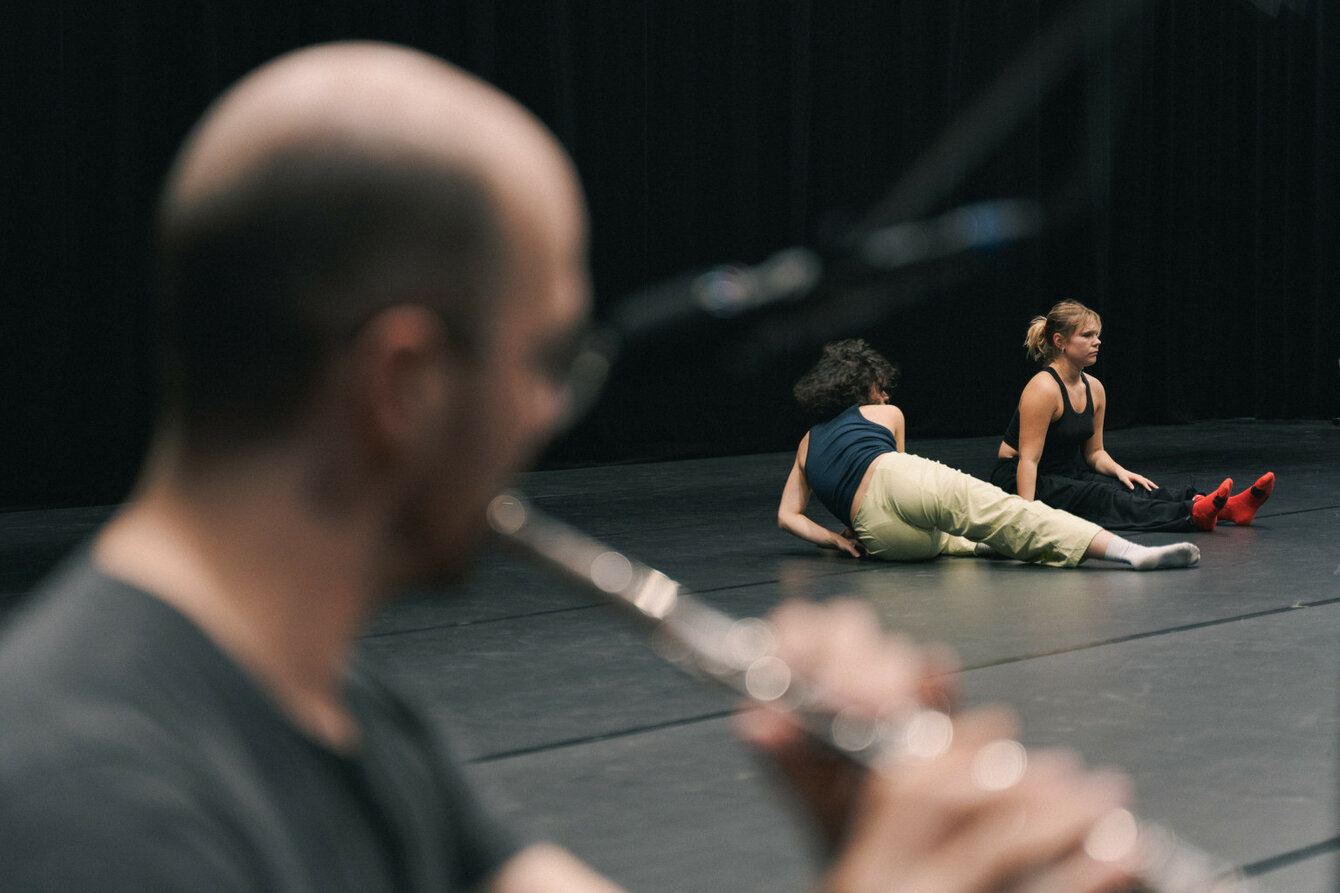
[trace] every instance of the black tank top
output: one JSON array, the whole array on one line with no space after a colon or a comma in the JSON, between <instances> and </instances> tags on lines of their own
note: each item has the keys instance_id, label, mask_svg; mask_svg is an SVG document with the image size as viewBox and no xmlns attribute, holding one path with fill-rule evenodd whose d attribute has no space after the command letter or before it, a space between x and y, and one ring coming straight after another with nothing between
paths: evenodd
<instances>
[{"instance_id":1,"label":"black tank top","mask_svg":"<svg viewBox=\"0 0 1340 893\"><path fill-rule=\"evenodd\" d=\"M822 504L837 518L850 527L852 501L869 464L883 454L898 451L894 433L886 427L865 418L858 405L853 405L834 418L811 428L804 470L806 480Z\"/></svg>"},{"instance_id":2,"label":"black tank top","mask_svg":"<svg viewBox=\"0 0 1340 893\"><path fill-rule=\"evenodd\" d=\"M1038 467L1040 471L1053 472L1066 470L1083 465L1082 446L1094 435L1093 399L1087 376L1081 373L1086 395L1086 405L1083 412L1074 411L1067 391L1058 373L1048 365L1045 370L1052 376L1061 392L1063 407L1061 416L1050 423ZM1017 451L1018 447L1020 421L1019 412L1017 406L1004 436L1005 443Z\"/></svg>"}]
</instances>

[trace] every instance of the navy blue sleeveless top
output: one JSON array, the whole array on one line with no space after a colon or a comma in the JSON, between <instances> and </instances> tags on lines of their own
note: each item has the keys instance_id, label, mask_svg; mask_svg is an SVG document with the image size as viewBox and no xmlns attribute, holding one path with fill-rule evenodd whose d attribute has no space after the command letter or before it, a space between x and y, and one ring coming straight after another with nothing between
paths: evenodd
<instances>
[{"instance_id":1,"label":"navy blue sleeveless top","mask_svg":"<svg viewBox=\"0 0 1340 893\"><path fill-rule=\"evenodd\" d=\"M834 418L811 428L804 470L805 477L815 495L830 512L847 526L851 525L851 504L866 470L874 459L886 453L898 451L894 433L887 427L870 421L861 414L859 406L853 405Z\"/></svg>"},{"instance_id":2,"label":"navy blue sleeveless top","mask_svg":"<svg viewBox=\"0 0 1340 893\"><path fill-rule=\"evenodd\" d=\"M1087 376L1081 373L1086 395L1086 405L1083 413L1074 410L1065 387L1058 373L1048 365L1045 369L1053 377L1061 391L1063 410L1061 416L1050 423L1038 466L1039 471L1050 472L1066 471L1083 465L1082 446L1093 436L1094 430L1093 400ZM1017 406L1004 436L1005 443L1014 449L1018 449L1020 419Z\"/></svg>"}]
</instances>

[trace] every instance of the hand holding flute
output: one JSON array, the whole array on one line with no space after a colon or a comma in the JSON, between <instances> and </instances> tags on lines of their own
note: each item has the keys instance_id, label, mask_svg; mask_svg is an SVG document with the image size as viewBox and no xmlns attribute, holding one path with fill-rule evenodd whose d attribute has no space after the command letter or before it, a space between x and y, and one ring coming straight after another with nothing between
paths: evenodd
<instances>
[{"instance_id":1,"label":"hand holding flute","mask_svg":"<svg viewBox=\"0 0 1340 893\"><path fill-rule=\"evenodd\" d=\"M1008 711L993 709L968 712L954 719L952 736L924 743L920 758L892 754L877 758L872 772L820 745L785 714L760 705L745 709L737 724L741 736L771 759L818 823L832 854L822 893L912 893L916 891L1057 891L1061 893L1097 893L1132 889L1136 848L1112 858L1094 859L1085 845L1097 825L1127 803L1127 785L1115 774L1085 770L1074 755L1057 752L1027 752L1014 740L1016 725ZM882 718L896 705L909 711L946 704L950 666L943 653L882 634L872 611L852 601L822 605L789 603L769 616L779 655L814 686L815 709Z\"/></svg>"}]
</instances>

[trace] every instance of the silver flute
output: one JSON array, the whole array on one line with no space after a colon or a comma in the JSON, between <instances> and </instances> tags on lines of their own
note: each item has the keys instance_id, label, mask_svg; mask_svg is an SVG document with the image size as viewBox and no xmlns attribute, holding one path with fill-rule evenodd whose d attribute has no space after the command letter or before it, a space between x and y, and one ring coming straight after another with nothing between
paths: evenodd
<instances>
[{"instance_id":1,"label":"silver flute","mask_svg":"<svg viewBox=\"0 0 1340 893\"><path fill-rule=\"evenodd\" d=\"M878 719L823 711L805 684L775 652L775 640L766 621L755 618L736 619L696 599L675 580L535 508L521 493L506 492L493 499L488 512L490 526L502 539L538 565L579 586L600 601L615 608L647 632L657 653L688 674L712 681L745 698L787 713L818 741L863 767L884 772L890 764L932 759L950 744L953 720L938 711L913 707L898 716ZM1239 867L1194 848L1162 826L1136 820L1127 810L1116 810L1097 823L1084 844L1094 858L1113 860L1139 852L1139 890L1145 893L1267 893L1249 882ZM1023 772L1023 748L1010 741L992 756L1002 788Z\"/></svg>"}]
</instances>

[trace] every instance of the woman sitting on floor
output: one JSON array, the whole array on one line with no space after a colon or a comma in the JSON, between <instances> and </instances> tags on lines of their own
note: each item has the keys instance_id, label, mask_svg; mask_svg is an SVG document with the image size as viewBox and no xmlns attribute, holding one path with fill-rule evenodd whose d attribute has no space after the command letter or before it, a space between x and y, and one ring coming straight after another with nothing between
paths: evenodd
<instances>
[{"instance_id":1,"label":"woman sitting on floor","mask_svg":"<svg viewBox=\"0 0 1340 893\"><path fill-rule=\"evenodd\" d=\"M801 441L777 511L780 528L817 545L889 560L925 560L940 555L996 555L1055 566L1073 566L1090 557L1123 562L1139 570L1196 565L1200 557L1197 546L1185 542L1155 547L1138 545L1119 538L1095 524L1039 502L1027 501L945 465L904 452L905 427L902 412L887 399L898 376L896 368L863 341L858 339L827 344L819 361L795 386L794 394L802 406L830 419L811 428ZM812 492L847 528L838 534L809 519L804 513Z\"/></svg>"},{"instance_id":2,"label":"woman sitting on floor","mask_svg":"<svg viewBox=\"0 0 1340 893\"><path fill-rule=\"evenodd\" d=\"M1118 464L1103 447L1105 391L1100 382L1082 371L1096 361L1100 341L1101 321L1098 314L1076 301L1062 301L1031 321L1024 344L1032 358L1047 364L1026 386L1000 446L991 482L1028 500L1038 500L1112 529L1142 531L1212 530L1220 519L1247 526L1274 488L1274 474L1268 471L1251 487L1231 497L1232 479L1226 479L1212 494L1200 494L1192 487L1165 489Z\"/></svg>"}]
</instances>

